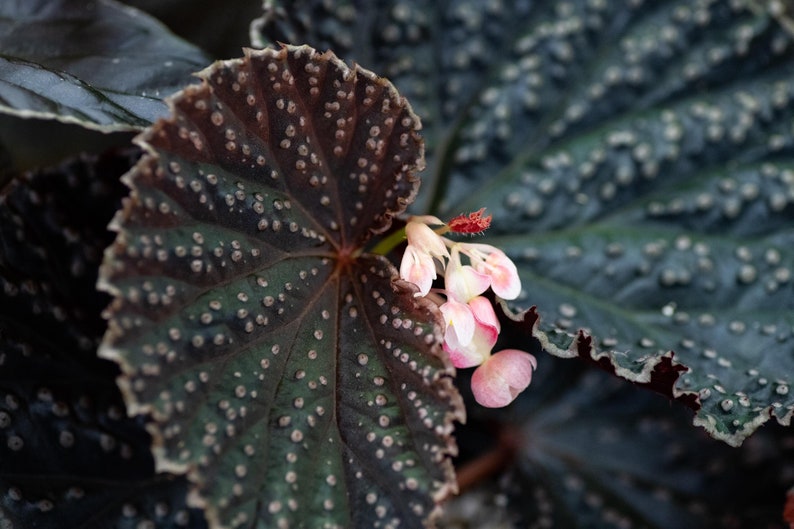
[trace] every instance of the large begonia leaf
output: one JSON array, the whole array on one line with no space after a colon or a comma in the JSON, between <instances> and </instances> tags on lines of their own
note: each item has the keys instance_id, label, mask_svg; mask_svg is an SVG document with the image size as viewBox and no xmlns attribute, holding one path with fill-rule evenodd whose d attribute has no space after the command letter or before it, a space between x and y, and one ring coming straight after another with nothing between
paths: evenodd
<instances>
[{"instance_id":1,"label":"large begonia leaf","mask_svg":"<svg viewBox=\"0 0 794 529\"><path fill-rule=\"evenodd\" d=\"M451 421L462 416L459 397L451 382L452 369L440 348L438 311L427 301L413 297L414 287L398 280L395 268L383 258L361 252L372 233L383 231L414 197L419 179L412 173L423 165L418 119L390 83L359 67L349 67L330 53L321 54L306 46L250 51L242 59L219 63L201 73L202 84L185 89L170 101L173 116L150 127L138 140L148 153L127 178L133 192L112 225L119 235L103 263L100 286L113 294L108 331L99 353L120 361L124 373L121 382L131 413L150 412L156 421L152 427L158 468L186 473L194 485L193 504L204 506L213 527L353 527L418 526L434 517L438 504L455 486L448 455L454 452Z\"/></svg>"},{"instance_id":2,"label":"large begonia leaf","mask_svg":"<svg viewBox=\"0 0 794 529\"><path fill-rule=\"evenodd\" d=\"M184 478L166 474L155 475L149 437L140 418L128 419L115 379L119 372L117 365L96 357L96 348L106 327L100 313L108 298L94 289L103 250L114 236L103 228L113 215L125 191L117 178L133 164L137 153L122 153L95 158L86 158L20 178L4 188L0 201L0 444L0 528L72 529L157 527L161 528L202 527L202 514L186 507L187 482Z\"/></svg>"},{"instance_id":3,"label":"large begonia leaf","mask_svg":"<svg viewBox=\"0 0 794 529\"><path fill-rule=\"evenodd\" d=\"M534 331L554 354L583 357L630 380L650 386L699 410L694 421L727 443L737 445L771 416L788 425L794 401L791 394L794 305L793 274L794 164L791 123L794 116L792 38L777 4L767 11L765 2L700 0L618 1L583 0L560 2L383 2L376 7L350 2L328 9L325 3L307 1L295 12L273 1L258 25L261 39L294 37L311 42L347 43L352 58L388 73L418 108L436 108L427 142L436 148L429 163L435 213L445 217L487 206L494 219L488 242L506 248L517 261L525 293L514 309L536 305L540 319ZM401 46L362 53L358 41L381 42L399 34Z\"/></svg>"},{"instance_id":4,"label":"large begonia leaf","mask_svg":"<svg viewBox=\"0 0 794 529\"><path fill-rule=\"evenodd\" d=\"M0 47L3 51L0 61L0 112L25 117L53 119L103 131L141 129L168 112L162 99L191 81L191 74L209 62L201 50L171 34L161 23L142 12L111 0L29 0L0 3Z\"/></svg>"}]
</instances>

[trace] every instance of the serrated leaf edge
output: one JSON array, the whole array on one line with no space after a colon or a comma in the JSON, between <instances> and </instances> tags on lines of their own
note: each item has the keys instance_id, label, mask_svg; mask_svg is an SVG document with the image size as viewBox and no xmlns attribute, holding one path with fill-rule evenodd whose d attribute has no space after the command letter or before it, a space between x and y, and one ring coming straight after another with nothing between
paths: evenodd
<instances>
[{"instance_id":1,"label":"serrated leaf edge","mask_svg":"<svg viewBox=\"0 0 794 529\"><path fill-rule=\"evenodd\" d=\"M533 318L531 332L532 338L536 339L544 351L553 356L565 359L577 358L631 383L654 390L674 400L679 401L697 413L703 406L699 393L678 388L676 384L682 375L691 371L687 365L676 360L674 351L670 350L666 353L646 358L643 362L636 362L641 368L638 372L619 366L615 360L622 352L610 350L598 351L594 345L595 341L588 331L581 329L575 334L559 329L552 330L571 339L567 348L562 348L552 343L547 333L539 329L541 318L535 306L516 314L502 301L498 304L504 316L518 325L525 324ZM712 414L707 413L695 414L692 421L693 426L702 428L713 438L721 441L732 447L738 447L761 426L774 416L780 425L789 426L794 415L794 410L790 410L782 416L777 414L778 409L771 405L758 410L755 417L734 433L720 431ZM676 373L670 382L669 394L652 387L654 376L665 375L658 370L668 373L671 368Z\"/></svg>"},{"instance_id":2,"label":"serrated leaf edge","mask_svg":"<svg viewBox=\"0 0 794 529\"><path fill-rule=\"evenodd\" d=\"M711 414L695 415L693 419L693 425L703 428L711 437L724 442L730 446L735 448L741 446L744 440L757 430L761 425L766 423L771 417L771 410L774 409L770 406L759 411L758 415L752 420L745 423L743 427L734 434L729 434L718 430L716 426L716 422ZM792 411L786 416L790 419ZM788 422L781 422L781 424L788 425Z\"/></svg>"}]
</instances>

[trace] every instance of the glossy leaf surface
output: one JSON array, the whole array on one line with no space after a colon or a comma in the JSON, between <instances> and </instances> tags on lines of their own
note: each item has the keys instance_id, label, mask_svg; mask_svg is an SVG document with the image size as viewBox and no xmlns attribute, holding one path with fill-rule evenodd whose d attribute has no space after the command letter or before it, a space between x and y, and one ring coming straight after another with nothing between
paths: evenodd
<instances>
[{"instance_id":1,"label":"glossy leaf surface","mask_svg":"<svg viewBox=\"0 0 794 529\"><path fill-rule=\"evenodd\" d=\"M323 2L300 2L301 9L290 10L273 1L260 26L265 39L286 37L349 48L351 57L386 72L419 108L429 108L430 184L434 212L444 218L485 207L494 216L488 242L507 249L517 262L526 292L515 309L538 306L538 336L549 337L548 351L564 356L582 356L629 380L648 385L698 410L695 421L716 437L736 446L771 416L788 425L794 404L790 393L794 320L793 261L794 182L791 120L794 115L792 36L761 2L682 1L632 2L385 2L375 8L350 2L328 8ZM688 371L679 378L666 376L667 387L649 383L657 365L669 372ZM380 44L364 54L356 43L368 39ZM380 45L391 38L400 46Z\"/></svg>"},{"instance_id":2,"label":"glossy leaf surface","mask_svg":"<svg viewBox=\"0 0 794 529\"><path fill-rule=\"evenodd\" d=\"M100 286L114 295L101 355L121 361L122 383L130 412L152 412L158 468L186 472L197 491L192 503L206 507L212 527L263 527L307 524L320 527L370 527L397 523L415 527L434 516L437 504L455 486L448 457L455 449L451 439L452 419L461 416L459 397L450 380L452 370L439 348L438 310L423 300L415 300L411 286L395 280L397 272L385 259L361 253L361 248L412 200L419 182L414 173L423 163L418 119L390 83L359 67L350 68L330 53L321 54L305 46L249 52L243 59L219 63L201 73L202 85L186 89L171 101L173 116L156 124L138 139L148 153L128 178L133 193L112 225L119 234L103 265Z\"/></svg>"},{"instance_id":3,"label":"glossy leaf surface","mask_svg":"<svg viewBox=\"0 0 794 529\"><path fill-rule=\"evenodd\" d=\"M120 372L115 364L97 358L95 351L105 327L99 313L108 300L93 289L102 252L113 236L102 227L110 220L125 191L117 178L133 164L136 152L71 161L63 166L22 177L5 188L0 199L0 402L0 526L18 528L75 529L153 527L163 528L202 527L201 514L186 508L187 480L167 474L156 475L143 419L126 417L124 403L114 380Z\"/></svg>"},{"instance_id":4,"label":"glossy leaf surface","mask_svg":"<svg viewBox=\"0 0 794 529\"><path fill-rule=\"evenodd\" d=\"M166 107L162 99L191 81L191 74L210 62L199 49L176 37L157 21L141 12L111 0L31 0L22 2L3 2L0 6L0 48L3 52L0 62L0 112L25 117L53 119L103 131L140 129L166 113Z\"/></svg>"}]
</instances>

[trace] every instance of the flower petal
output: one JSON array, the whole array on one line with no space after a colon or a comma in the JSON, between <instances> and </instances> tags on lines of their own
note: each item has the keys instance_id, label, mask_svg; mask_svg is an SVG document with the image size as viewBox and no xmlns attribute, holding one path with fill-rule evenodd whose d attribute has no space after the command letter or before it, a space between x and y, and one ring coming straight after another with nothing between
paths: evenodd
<instances>
[{"instance_id":1,"label":"flower petal","mask_svg":"<svg viewBox=\"0 0 794 529\"><path fill-rule=\"evenodd\" d=\"M448 264L445 276L445 290L458 300L464 303L481 294L487 290L491 282L491 277L483 273L479 272L469 265L461 265L457 251L453 247L452 256Z\"/></svg>"},{"instance_id":2,"label":"flower petal","mask_svg":"<svg viewBox=\"0 0 794 529\"><path fill-rule=\"evenodd\" d=\"M418 250L440 259L449 256L446 246L442 237L435 232L428 226L424 223L413 220L407 223L405 230L409 246L413 246Z\"/></svg>"},{"instance_id":3,"label":"flower petal","mask_svg":"<svg viewBox=\"0 0 794 529\"><path fill-rule=\"evenodd\" d=\"M491 328L479 332L475 332L474 338L466 345L461 345L456 339L454 334L445 337L443 345L444 350L448 353L451 363L457 368L465 368L474 367L480 365L488 359L492 347L491 343L496 342L496 332Z\"/></svg>"},{"instance_id":4,"label":"flower petal","mask_svg":"<svg viewBox=\"0 0 794 529\"><path fill-rule=\"evenodd\" d=\"M537 365L535 357L526 352L514 349L507 349L494 354L473 372L471 383L471 388L475 398L482 406L492 408L503 407L509 404L530 384L533 371Z\"/></svg>"},{"instance_id":5,"label":"flower petal","mask_svg":"<svg viewBox=\"0 0 794 529\"><path fill-rule=\"evenodd\" d=\"M455 342L466 346L472 339L474 335L476 322L475 317L470 307L453 299L449 299L439 307L444 317L446 326L445 331L445 339L448 334L455 334L454 338Z\"/></svg>"},{"instance_id":6,"label":"flower petal","mask_svg":"<svg viewBox=\"0 0 794 529\"><path fill-rule=\"evenodd\" d=\"M490 285L495 294L504 299L511 300L517 298L521 291L521 282L515 265L511 259L499 249L490 246L486 259L475 264L476 270L489 276L491 281Z\"/></svg>"},{"instance_id":7,"label":"flower petal","mask_svg":"<svg viewBox=\"0 0 794 529\"><path fill-rule=\"evenodd\" d=\"M472 313L474 321L474 330L471 339L466 343L461 343L456 333L445 333L444 348L448 353L454 366L458 368L464 368L478 366L487 360L493 347L497 340L499 331L499 324L490 302L485 297L477 297L472 300L477 311L473 312L471 302L465 306Z\"/></svg>"},{"instance_id":8,"label":"flower petal","mask_svg":"<svg viewBox=\"0 0 794 529\"><path fill-rule=\"evenodd\" d=\"M436 277L436 271L435 264L432 257L428 254L418 250L413 246L409 244L406 249L401 261L400 270L400 277L404 280L414 284L420 289L414 296L426 296L429 292L432 286L433 281Z\"/></svg>"},{"instance_id":9,"label":"flower petal","mask_svg":"<svg viewBox=\"0 0 794 529\"><path fill-rule=\"evenodd\" d=\"M483 296L477 296L469 300L468 305L479 325L486 325L494 327L497 333L500 331L500 325L492 304L488 299Z\"/></svg>"},{"instance_id":10,"label":"flower petal","mask_svg":"<svg viewBox=\"0 0 794 529\"><path fill-rule=\"evenodd\" d=\"M472 341L465 346L460 345L454 335L446 336L443 345L444 350L448 353L451 363L457 368L466 368L478 366L483 363L484 359L483 351L474 346ZM486 358L490 351L485 351Z\"/></svg>"}]
</instances>

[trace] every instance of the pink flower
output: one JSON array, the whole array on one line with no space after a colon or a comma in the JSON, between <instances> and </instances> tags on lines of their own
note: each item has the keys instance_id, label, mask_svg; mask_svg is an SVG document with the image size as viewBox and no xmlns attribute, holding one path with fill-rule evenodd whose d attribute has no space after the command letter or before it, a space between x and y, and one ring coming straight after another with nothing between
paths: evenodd
<instances>
[{"instance_id":1,"label":"pink flower","mask_svg":"<svg viewBox=\"0 0 794 529\"><path fill-rule=\"evenodd\" d=\"M509 300L515 299L521 293L521 282L515 265L510 258L500 250L490 245L480 244L467 245L466 252L472 261L473 267L480 273L488 276L490 280L490 285L495 294L504 299Z\"/></svg>"},{"instance_id":2,"label":"pink flower","mask_svg":"<svg viewBox=\"0 0 794 529\"><path fill-rule=\"evenodd\" d=\"M452 247L449 262L445 274L445 290L459 301L466 302L486 291L490 285L491 279L487 275L480 272L470 265L462 265L459 253L462 243L455 243Z\"/></svg>"},{"instance_id":3,"label":"pink flower","mask_svg":"<svg viewBox=\"0 0 794 529\"><path fill-rule=\"evenodd\" d=\"M402 259L400 269L400 275L402 279L416 285L420 289L414 296L425 296L429 292L436 277L436 267L432 257L428 254L411 245L408 245Z\"/></svg>"},{"instance_id":4,"label":"pink flower","mask_svg":"<svg viewBox=\"0 0 794 529\"><path fill-rule=\"evenodd\" d=\"M410 220L406 226L406 235L408 243L400 265L400 274L401 278L416 285L419 289L415 296L427 296L437 275L435 263L433 259L437 258L443 267L445 257L449 256L444 240L421 220L442 222L434 217L421 217L420 220Z\"/></svg>"},{"instance_id":5,"label":"pink flower","mask_svg":"<svg viewBox=\"0 0 794 529\"><path fill-rule=\"evenodd\" d=\"M506 349L494 354L487 359L474 371L471 381L471 388L477 402L486 407L492 408L503 407L511 403L530 384L533 371L537 365L535 357L527 352L514 349Z\"/></svg>"},{"instance_id":6,"label":"pink flower","mask_svg":"<svg viewBox=\"0 0 794 529\"><path fill-rule=\"evenodd\" d=\"M495 344L500 330L500 326L493 308L488 299L478 295L465 304L450 299L440 307L446 323L443 347L447 352L453 365L458 368L474 367L483 363L490 355L491 350ZM461 330L464 325L471 325L471 329L467 328L465 335Z\"/></svg>"},{"instance_id":7,"label":"pink flower","mask_svg":"<svg viewBox=\"0 0 794 529\"><path fill-rule=\"evenodd\" d=\"M458 302L455 298L450 298L439 307L445 321L445 342L447 339L466 344L473 339L476 323L474 315L471 309L467 304Z\"/></svg>"},{"instance_id":8,"label":"pink flower","mask_svg":"<svg viewBox=\"0 0 794 529\"><path fill-rule=\"evenodd\" d=\"M491 216L483 217L483 209L468 216L459 216L447 225L434 216L412 217L406 226L407 246L400 265L400 277L418 286L417 296L428 295L439 272L445 277L444 289L439 291L447 298L439 307L445 322L443 347L455 368L477 367L472 376L471 386L476 400L485 407L500 407L508 405L529 385L536 363L534 356L521 350L507 349L492 355L491 351L496 344L501 328L494 309L489 300L481 295L489 288L502 299L514 299L521 293L521 283L515 264L500 250L491 245L455 242L440 236L446 231L473 233L482 231L490 225ZM467 257L469 264L463 264L461 253ZM440 225L435 231L428 225Z\"/></svg>"},{"instance_id":9,"label":"pink flower","mask_svg":"<svg viewBox=\"0 0 794 529\"><path fill-rule=\"evenodd\" d=\"M444 257L449 257L444 238L431 229L423 220L433 223L433 219L441 225L441 221L433 217L426 216L412 219L406 225L406 237L408 241L408 245L416 248L421 251L441 260Z\"/></svg>"}]
</instances>

